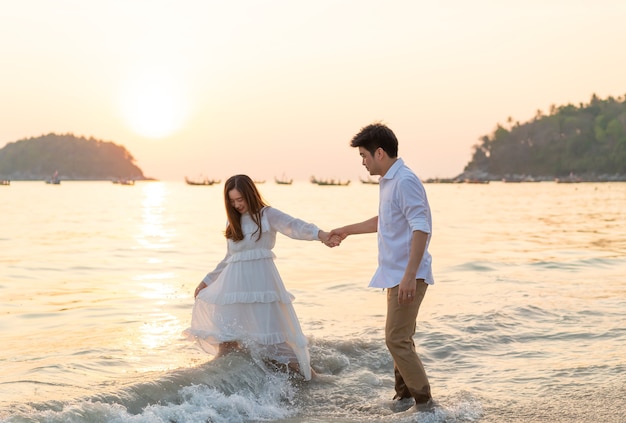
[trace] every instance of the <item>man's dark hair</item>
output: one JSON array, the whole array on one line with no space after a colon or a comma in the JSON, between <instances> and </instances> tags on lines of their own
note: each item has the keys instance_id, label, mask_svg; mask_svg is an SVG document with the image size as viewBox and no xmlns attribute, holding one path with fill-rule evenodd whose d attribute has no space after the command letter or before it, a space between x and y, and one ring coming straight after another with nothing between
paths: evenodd
<instances>
[{"instance_id":1,"label":"man's dark hair","mask_svg":"<svg viewBox=\"0 0 626 423\"><path fill-rule=\"evenodd\" d=\"M382 123L374 123L362 128L352 139L350 143L351 147L363 147L373 155L378 148L382 148L390 158L396 158L398 153L398 142L396 137L392 130Z\"/></svg>"}]
</instances>

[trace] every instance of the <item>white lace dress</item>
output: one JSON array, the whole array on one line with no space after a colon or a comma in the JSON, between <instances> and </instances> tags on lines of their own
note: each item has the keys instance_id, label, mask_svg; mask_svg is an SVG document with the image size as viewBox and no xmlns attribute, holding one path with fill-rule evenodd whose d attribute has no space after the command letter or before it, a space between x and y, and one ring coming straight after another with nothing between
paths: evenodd
<instances>
[{"instance_id":1,"label":"white lace dress","mask_svg":"<svg viewBox=\"0 0 626 423\"><path fill-rule=\"evenodd\" d=\"M267 357L285 364L298 361L301 373L307 381L311 378L310 361L307 342L292 304L294 297L286 289L274 262L275 254L271 251L275 244L277 231L291 238L305 240L317 240L319 227L292 217L272 207L265 207L262 212L262 237L258 240L257 226L248 214L242 215L241 224L245 238L237 243L227 239L227 254L212 272L208 273L203 280L207 285L197 296L192 314L191 326L186 332L187 336L196 340L206 352L216 354L220 343L237 340L251 350L253 355Z\"/></svg>"}]
</instances>

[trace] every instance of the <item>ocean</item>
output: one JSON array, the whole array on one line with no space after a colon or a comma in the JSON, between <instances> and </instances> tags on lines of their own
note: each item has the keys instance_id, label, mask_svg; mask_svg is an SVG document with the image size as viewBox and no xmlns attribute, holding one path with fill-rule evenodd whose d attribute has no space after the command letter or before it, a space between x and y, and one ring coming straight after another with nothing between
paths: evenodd
<instances>
[{"instance_id":1,"label":"ocean","mask_svg":"<svg viewBox=\"0 0 626 423\"><path fill-rule=\"evenodd\" d=\"M0 422L277 422L281 423L370 422L626 422L626 183L552 183L426 184L435 225L431 245L435 279L421 306L415 341L430 380L436 406L430 411L392 411L393 365L384 343L385 292L366 287L376 267L376 234L349 236L340 247L330 249L317 242L297 241L278 235L275 261L289 291L297 297L294 305L310 344L311 362L319 377L307 383L260 366L243 353L213 359L182 336L190 321L194 287L225 255L223 185L190 186L181 181L137 182L133 187L103 182L63 182L59 185L15 181L0 188ZM378 187L355 182L348 186L319 186L296 180L293 185L258 184L270 205L327 229L367 219L377 213Z\"/></svg>"}]
</instances>

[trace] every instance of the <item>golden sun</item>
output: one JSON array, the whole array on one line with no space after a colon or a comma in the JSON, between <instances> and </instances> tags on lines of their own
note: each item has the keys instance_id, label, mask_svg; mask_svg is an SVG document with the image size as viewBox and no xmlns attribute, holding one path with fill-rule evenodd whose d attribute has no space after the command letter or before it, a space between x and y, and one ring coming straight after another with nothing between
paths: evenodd
<instances>
[{"instance_id":1,"label":"golden sun","mask_svg":"<svg viewBox=\"0 0 626 423\"><path fill-rule=\"evenodd\" d=\"M183 79L159 69L145 69L145 70L131 74L122 90L121 99L121 105L123 116L130 128L140 135L151 138L160 138L168 136L180 129L188 118L188 106Z\"/></svg>"}]
</instances>

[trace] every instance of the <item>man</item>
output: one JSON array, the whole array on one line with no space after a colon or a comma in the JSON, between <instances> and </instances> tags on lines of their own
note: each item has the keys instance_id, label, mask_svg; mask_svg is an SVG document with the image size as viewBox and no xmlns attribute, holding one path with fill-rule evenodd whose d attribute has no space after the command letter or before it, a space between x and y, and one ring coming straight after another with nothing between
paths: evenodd
<instances>
[{"instance_id":1,"label":"man","mask_svg":"<svg viewBox=\"0 0 626 423\"><path fill-rule=\"evenodd\" d=\"M378 232L378 268L368 286L387 290L387 315L385 331L385 340L394 362L396 400L400 400L397 404L407 403L406 399L413 398L419 409L432 403L430 385L421 361L416 353L413 337L415 333L418 311L428 286L434 283L431 266L432 260L428 247L432 230L431 212L424 187L418 177L397 157L398 141L391 129L379 122L363 127L351 140L351 147L358 148L363 164L371 175L380 175L379 188L379 214L371 219L332 230L330 236L336 235L343 241L348 235Z\"/></svg>"}]
</instances>

